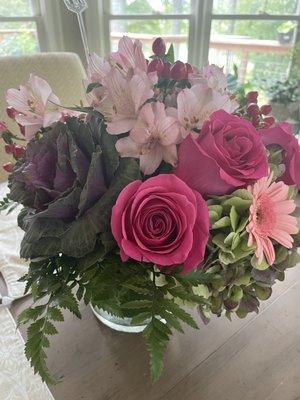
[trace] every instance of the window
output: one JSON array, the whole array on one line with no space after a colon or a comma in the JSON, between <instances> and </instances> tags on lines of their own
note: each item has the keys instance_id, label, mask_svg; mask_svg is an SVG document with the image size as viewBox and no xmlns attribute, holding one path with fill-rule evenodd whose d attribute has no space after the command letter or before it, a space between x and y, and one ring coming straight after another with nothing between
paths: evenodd
<instances>
[{"instance_id":1,"label":"window","mask_svg":"<svg viewBox=\"0 0 300 400\"><path fill-rule=\"evenodd\" d=\"M42 47L40 42L41 22L40 10L38 1L34 0L4 0L0 2L0 56L11 55L17 55L38 52Z\"/></svg>"},{"instance_id":2,"label":"window","mask_svg":"<svg viewBox=\"0 0 300 400\"><path fill-rule=\"evenodd\" d=\"M87 27L100 25L100 31L90 34L91 48L103 55L115 50L119 39L125 34L141 39L144 44L145 54L149 55L151 51L150 45L154 37L161 36L169 43L175 43L175 57L199 66L209 61L224 66L225 72L229 73L233 71L234 64L238 66L240 83L249 80L258 83L272 73L274 80L284 80L291 69L294 49L300 17L300 0L151 0L98 0L99 10L95 11L93 1L89 5L89 13L93 15L94 21L88 20ZM95 37L100 38L101 46L96 42Z\"/></svg>"},{"instance_id":3,"label":"window","mask_svg":"<svg viewBox=\"0 0 300 400\"><path fill-rule=\"evenodd\" d=\"M233 69L233 64L237 65L239 73L239 79L241 83L249 81L256 87L263 87L268 80L283 81L287 78L295 60L295 46L300 16L300 0L214 0L213 5L209 55L209 61L224 66L225 72L230 73Z\"/></svg>"}]
</instances>

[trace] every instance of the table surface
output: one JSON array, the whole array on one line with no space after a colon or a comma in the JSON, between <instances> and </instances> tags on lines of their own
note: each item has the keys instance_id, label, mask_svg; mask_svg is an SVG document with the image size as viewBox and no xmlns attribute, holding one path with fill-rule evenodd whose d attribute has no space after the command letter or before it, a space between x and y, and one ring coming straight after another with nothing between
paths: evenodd
<instances>
[{"instance_id":1,"label":"table surface","mask_svg":"<svg viewBox=\"0 0 300 400\"><path fill-rule=\"evenodd\" d=\"M165 358L165 368L160 380L154 385L150 384L148 358L141 335L115 332L98 322L89 307L81 306L83 317L81 321L69 313L65 313L66 321L58 325L59 335L54 336L48 354L48 363L51 373L62 382L50 388L56 400L221 400L300 400L300 266L288 271L284 282L280 282L275 285L272 297L262 304L260 313L250 315L244 320L234 319L231 323L225 318L213 318L209 325L201 327L198 332L186 326L185 335L175 333L168 347ZM13 304L12 310L14 317L32 301L28 297ZM24 327L22 332L25 336Z\"/></svg>"}]
</instances>

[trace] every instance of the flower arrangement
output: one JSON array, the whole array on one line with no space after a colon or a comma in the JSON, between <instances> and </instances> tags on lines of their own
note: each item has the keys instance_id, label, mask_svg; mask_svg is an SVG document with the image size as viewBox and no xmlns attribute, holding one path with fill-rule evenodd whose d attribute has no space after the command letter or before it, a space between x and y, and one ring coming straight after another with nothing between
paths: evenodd
<instances>
[{"instance_id":1,"label":"flower arrangement","mask_svg":"<svg viewBox=\"0 0 300 400\"><path fill-rule=\"evenodd\" d=\"M275 281L284 279L286 269L297 264L298 231L294 198L300 185L300 149L288 123L275 123L269 105L257 106L258 93L252 91L242 98L227 90L227 80L221 68L211 64L199 69L174 59L173 46L167 50L162 38L154 40L151 60L145 59L140 41L123 37L116 52L103 59L94 54L90 56L85 83L89 107L63 108L47 82L32 74L27 84L7 91L8 115L19 124L21 136L13 133L2 122L0 129L6 152L12 155L13 161L3 166L9 174L9 193L0 206L8 211L17 204L23 205L17 222L24 232L20 255L30 261L28 274L23 279L36 304L21 313L18 323L29 323L26 353L36 371L48 382L53 382L47 369L45 349L49 346L48 336L58 333L54 322L63 321L62 309L68 309L80 318L79 301L83 301L120 318L130 318L132 324L146 324L143 334L149 351L152 380L158 379L163 367L163 353L174 329L183 333L182 322L198 329L198 325L187 309L196 307L203 322L208 323L212 315L244 318L249 312L258 312L260 302L270 297ZM25 145L16 144L19 139Z\"/></svg>"}]
</instances>

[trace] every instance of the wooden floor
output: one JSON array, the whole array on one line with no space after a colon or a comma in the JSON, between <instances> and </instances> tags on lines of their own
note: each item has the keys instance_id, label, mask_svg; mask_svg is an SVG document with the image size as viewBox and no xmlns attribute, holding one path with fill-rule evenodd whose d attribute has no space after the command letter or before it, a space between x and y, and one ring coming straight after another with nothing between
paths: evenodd
<instances>
[{"instance_id":1,"label":"wooden floor","mask_svg":"<svg viewBox=\"0 0 300 400\"><path fill-rule=\"evenodd\" d=\"M254 314L243 320L236 319L231 323L224 318L214 318L208 326L202 326L199 332L186 328L186 334L175 334L168 348L165 359L165 370L159 382L151 386L149 377L148 358L141 335L114 332L97 322L89 308L82 305L83 320L81 321L66 313L66 322L59 324L60 335L53 338L48 361L51 373L62 382L50 388L56 400L243 400L300 400L300 266L287 272L287 279L275 286L272 298L262 304L260 315ZM29 303L30 299L15 304L12 311L15 315Z\"/></svg>"}]
</instances>

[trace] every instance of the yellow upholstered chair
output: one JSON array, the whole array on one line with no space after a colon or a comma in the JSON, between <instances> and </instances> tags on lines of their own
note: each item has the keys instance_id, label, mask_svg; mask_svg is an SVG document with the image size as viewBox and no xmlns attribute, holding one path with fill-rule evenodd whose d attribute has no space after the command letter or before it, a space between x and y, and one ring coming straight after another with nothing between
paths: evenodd
<instances>
[{"instance_id":1,"label":"yellow upholstered chair","mask_svg":"<svg viewBox=\"0 0 300 400\"><path fill-rule=\"evenodd\" d=\"M85 76L84 68L78 56L73 53L41 53L32 55L16 57L14 56L0 57L0 121L4 120L10 129L18 131L18 127L7 117L6 112L5 93L8 88L17 88L20 84L25 83L28 79L31 72L47 80L54 92L60 99L62 104L67 106L78 105L82 100L85 104L85 95L82 81ZM6 180L7 176L6 172L2 168L2 164L10 160L10 157L5 154L2 143L0 143L0 182Z\"/></svg>"}]
</instances>

